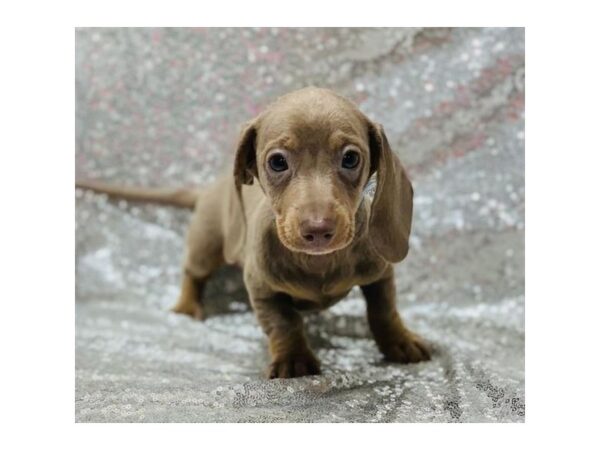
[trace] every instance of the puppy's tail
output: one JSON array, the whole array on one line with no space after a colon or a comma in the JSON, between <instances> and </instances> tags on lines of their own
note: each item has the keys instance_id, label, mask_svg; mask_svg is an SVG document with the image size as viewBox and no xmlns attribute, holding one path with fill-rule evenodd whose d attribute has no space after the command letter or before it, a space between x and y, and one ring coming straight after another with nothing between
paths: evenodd
<instances>
[{"instance_id":1,"label":"puppy's tail","mask_svg":"<svg viewBox=\"0 0 600 450\"><path fill-rule=\"evenodd\" d=\"M116 186L97 181L76 181L76 187L107 195L111 198L128 200L134 202L151 203L174 206L181 208L193 209L195 205L198 194L196 190L181 188L176 189L166 188L142 188L134 187Z\"/></svg>"}]
</instances>

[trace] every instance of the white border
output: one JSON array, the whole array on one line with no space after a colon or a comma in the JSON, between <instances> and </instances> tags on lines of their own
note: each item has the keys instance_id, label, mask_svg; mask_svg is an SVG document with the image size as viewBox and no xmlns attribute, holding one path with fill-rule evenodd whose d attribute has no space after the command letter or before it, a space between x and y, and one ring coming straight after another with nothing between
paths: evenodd
<instances>
[{"instance_id":1,"label":"white border","mask_svg":"<svg viewBox=\"0 0 600 450\"><path fill-rule=\"evenodd\" d=\"M557 444L577 448L594 439L598 405L596 358L598 338L598 218L599 86L597 14L585 2L447 1L394 2L381 0L333 2L307 0L300 2L235 2L141 1L55 2L16 2L4 7L1 30L2 80L2 144L0 154L3 211L1 247L4 310L1 319L3 371L1 384L3 442L12 441L11 448L56 444L63 448L175 448L187 445L209 448L239 446L310 448L393 446L411 448L500 448ZM74 425L74 202L73 197L74 114L74 26L133 26L250 25L423 26L527 26L526 80L527 112L526 119L527 347L527 425L254 425Z\"/></svg>"}]
</instances>

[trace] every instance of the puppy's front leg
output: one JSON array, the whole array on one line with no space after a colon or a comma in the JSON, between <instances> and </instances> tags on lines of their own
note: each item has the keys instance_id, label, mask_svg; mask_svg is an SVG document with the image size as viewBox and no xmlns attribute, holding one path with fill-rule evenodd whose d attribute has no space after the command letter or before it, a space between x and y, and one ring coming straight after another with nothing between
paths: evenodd
<instances>
[{"instance_id":1,"label":"puppy's front leg","mask_svg":"<svg viewBox=\"0 0 600 450\"><path fill-rule=\"evenodd\" d=\"M293 307L291 298L284 294L278 294L256 297L251 294L251 300L260 325L268 336L270 352L272 359L268 374L270 378L289 378L316 374L320 373L319 361L311 350L305 337L302 317Z\"/></svg>"},{"instance_id":2,"label":"puppy's front leg","mask_svg":"<svg viewBox=\"0 0 600 450\"><path fill-rule=\"evenodd\" d=\"M367 302L367 315L370 328L378 347L388 361L403 363L411 363L430 360L430 350L423 340L405 327L396 308L395 295L395 286L393 270L389 270L382 279L368 285L360 286Z\"/></svg>"}]
</instances>

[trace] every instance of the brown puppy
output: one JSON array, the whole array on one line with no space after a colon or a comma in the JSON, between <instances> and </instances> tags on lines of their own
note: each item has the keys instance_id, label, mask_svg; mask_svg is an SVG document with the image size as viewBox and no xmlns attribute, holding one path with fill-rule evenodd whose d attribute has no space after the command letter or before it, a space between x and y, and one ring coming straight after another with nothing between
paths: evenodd
<instances>
[{"instance_id":1,"label":"brown puppy","mask_svg":"<svg viewBox=\"0 0 600 450\"><path fill-rule=\"evenodd\" d=\"M344 298L354 285L359 285L366 299L368 321L378 347L388 360L404 363L428 360L430 356L426 344L404 326L396 309L393 263L403 260L407 254L412 215L412 186L398 158L392 151L381 126L373 123L358 110L354 104L330 91L316 88L306 88L283 96L247 125L243 132L236 152L234 172L202 192L124 189L93 183L80 183L79 186L134 200L156 201L195 208L188 235L181 295L173 311L203 319L201 296L205 281L222 264L234 264L243 268L244 282L259 322L268 337L272 361L269 371L270 378L286 378L320 373L319 362L309 347L304 334L300 310L325 308ZM365 184L375 172L378 181L373 203L364 194Z\"/></svg>"}]
</instances>

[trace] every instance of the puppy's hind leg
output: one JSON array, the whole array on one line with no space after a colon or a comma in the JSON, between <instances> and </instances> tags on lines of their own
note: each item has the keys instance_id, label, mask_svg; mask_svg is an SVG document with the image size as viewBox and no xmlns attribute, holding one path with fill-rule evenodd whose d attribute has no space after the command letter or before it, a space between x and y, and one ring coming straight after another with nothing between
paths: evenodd
<instances>
[{"instance_id":1,"label":"puppy's hind leg","mask_svg":"<svg viewBox=\"0 0 600 450\"><path fill-rule=\"evenodd\" d=\"M182 278L181 291L178 301L172 310L174 312L188 315L197 320L204 320L205 317L202 302L202 295L206 281L206 278L199 279L193 277L189 272L185 271Z\"/></svg>"},{"instance_id":2,"label":"puppy's hind leg","mask_svg":"<svg viewBox=\"0 0 600 450\"><path fill-rule=\"evenodd\" d=\"M218 206L215 195L205 195L198 198L187 236L185 261L184 263L180 297L172 310L177 313L185 314L202 321L205 317L202 301L202 295L207 279L220 267L224 264L223 249L223 240L218 219Z\"/></svg>"},{"instance_id":3,"label":"puppy's hind leg","mask_svg":"<svg viewBox=\"0 0 600 450\"><path fill-rule=\"evenodd\" d=\"M188 248L187 256L185 261L182 279L180 296L177 303L171 310L177 313L186 314L198 320L204 320L205 316L202 301L202 297L205 285L208 279L218 268L224 264L221 248L212 241L209 245L197 246ZM210 241L204 241L206 244Z\"/></svg>"}]
</instances>

